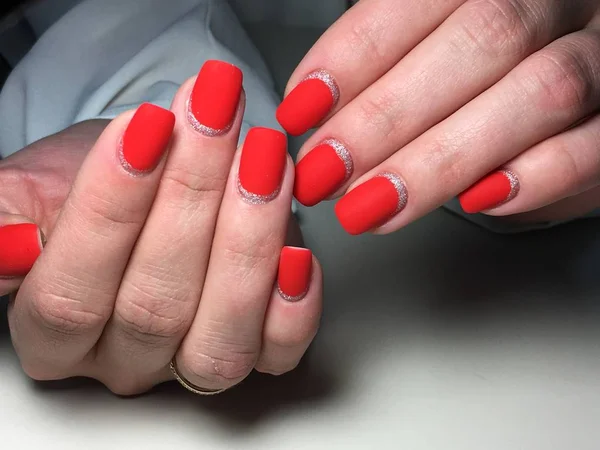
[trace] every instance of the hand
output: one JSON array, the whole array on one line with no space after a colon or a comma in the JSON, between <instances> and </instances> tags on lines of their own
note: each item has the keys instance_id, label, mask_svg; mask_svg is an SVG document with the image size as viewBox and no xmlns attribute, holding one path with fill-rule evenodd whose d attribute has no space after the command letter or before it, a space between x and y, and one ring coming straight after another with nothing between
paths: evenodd
<instances>
[{"instance_id":1,"label":"hand","mask_svg":"<svg viewBox=\"0 0 600 450\"><path fill-rule=\"evenodd\" d=\"M458 195L465 212L505 216L535 210L575 195L573 211L584 213L600 206L600 198L586 193L600 184L600 116L595 113L600 105L600 4L593 0L361 0L327 31L301 63L289 81L288 94L278 111L278 119L291 134L301 134L320 123L320 127L301 150L296 172L295 195L306 206L347 193L336 206L336 213L345 230L356 235L374 229L380 233L393 232Z\"/></svg>"},{"instance_id":2,"label":"hand","mask_svg":"<svg viewBox=\"0 0 600 450\"><path fill-rule=\"evenodd\" d=\"M21 286L9 309L9 323L14 344L26 374L41 381L79 376L96 378L118 395L139 394L173 377L168 366L174 357L180 374L193 384L205 390L226 389L242 381L252 369L279 375L295 368L316 333L321 311L321 270L309 250L284 247L290 214L294 168L286 152L285 135L270 129L251 129L241 152L236 152L244 101L239 70L226 63L210 62L203 67L197 82L187 81L175 97L171 112L152 105L143 105L135 112L123 114L108 125L86 157L69 192L68 188L75 163L49 181L24 165L19 178L11 181L10 159L2 163L0 181L15 184L13 193L28 196L32 209L11 208L6 212L27 216L42 226L48 242L25 278L19 278L27 268L3 264L1 269ZM21 233L22 240L3 250L2 260L39 250L37 228L29 226L13 227L0 227L0 239ZM38 196L57 185L54 204ZM29 149L11 159L17 162ZM54 222L52 215L60 208L60 215Z\"/></svg>"}]
</instances>

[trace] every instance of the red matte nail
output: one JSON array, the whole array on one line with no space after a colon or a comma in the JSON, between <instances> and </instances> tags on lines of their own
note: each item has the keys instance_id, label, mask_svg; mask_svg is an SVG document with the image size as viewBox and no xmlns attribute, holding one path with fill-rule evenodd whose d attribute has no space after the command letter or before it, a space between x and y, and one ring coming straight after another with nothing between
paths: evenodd
<instances>
[{"instance_id":1,"label":"red matte nail","mask_svg":"<svg viewBox=\"0 0 600 450\"><path fill-rule=\"evenodd\" d=\"M339 89L334 79L330 74L323 70L319 70L310 74L293 89L283 101L277 110L276 115L277 119L283 128L290 134L296 136L303 134L321 122L328 114L338 101L339 97Z\"/></svg>"},{"instance_id":2,"label":"red matte nail","mask_svg":"<svg viewBox=\"0 0 600 450\"><path fill-rule=\"evenodd\" d=\"M314 206L337 191L346 180L351 176L353 169L353 163L349 151L338 141L330 139L311 150L297 165L294 190L294 195L299 202L306 206Z\"/></svg>"},{"instance_id":3,"label":"red matte nail","mask_svg":"<svg viewBox=\"0 0 600 450\"><path fill-rule=\"evenodd\" d=\"M237 111L242 90L243 74L241 70L232 64L220 61L210 60L205 63L199 73L192 91L189 103L188 118L193 127L199 132L208 136L216 136L224 134L230 129Z\"/></svg>"},{"instance_id":4,"label":"red matte nail","mask_svg":"<svg viewBox=\"0 0 600 450\"><path fill-rule=\"evenodd\" d=\"M175 117L172 112L146 102L140 106L132 118L122 138L121 153L121 162L126 169L135 173L147 172L153 170L158 164L166 150L174 128Z\"/></svg>"},{"instance_id":5,"label":"red matte nail","mask_svg":"<svg viewBox=\"0 0 600 450\"><path fill-rule=\"evenodd\" d=\"M284 134L276 130L259 127L254 127L248 133L242 151L239 169L239 179L238 188L244 199L253 204L261 204L271 201L278 195L285 169L287 156L287 140Z\"/></svg>"},{"instance_id":6,"label":"red matte nail","mask_svg":"<svg viewBox=\"0 0 600 450\"><path fill-rule=\"evenodd\" d=\"M339 221L343 227L349 234L358 235L369 231L382 225L395 215L404 209L408 200L408 195L404 182L396 175L389 173L384 173L360 185L345 195L335 206L335 211Z\"/></svg>"},{"instance_id":7,"label":"red matte nail","mask_svg":"<svg viewBox=\"0 0 600 450\"><path fill-rule=\"evenodd\" d=\"M0 227L0 277L18 277L25 276L31 269L42 250L42 241L39 229L35 224L26 223L22 224L8 225Z\"/></svg>"},{"instance_id":8,"label":"red matte nail","mask_svg":"<svg viewBox=\"0 0 600 450\"><path fill-rule=\"evenodd\" d=\"M304 298L309 288L312 275L312 252L308 249L293 247L284 247L281 252L280 259L278 277L278 292L286 301L298 301Z\"/></svg>"},{"instance_id":9,"label":"red matte nail","mask_svg":"<svg viewBox=\"0 0 600 450\"><path fill-rule=\"evenodd\" d=\"M515 174L507 170L503 170L491 174L481 180L459 195L459 201L463 210L467 213L472 214L491 209L507 202L513 199L518 194L520 186L519 181Z\"/></svg>"}]
</instances>

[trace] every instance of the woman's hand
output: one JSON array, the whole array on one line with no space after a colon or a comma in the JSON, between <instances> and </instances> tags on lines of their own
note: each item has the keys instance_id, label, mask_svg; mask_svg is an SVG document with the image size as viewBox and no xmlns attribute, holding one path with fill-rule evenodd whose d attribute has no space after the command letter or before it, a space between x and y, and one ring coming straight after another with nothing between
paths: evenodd
<instances>
[{"instance_id":1,"label":"woman's hand","mask_svg":"<svg viewBox=\"0 0 600 450\"><path fill-rule=\"evenodd\" d=\"M584 213L600 206L600 197L586 193L600 184L600 54L600 3L596 0L361 0L328 30L300 64L289 82L288 94L278 111L278 119L291 134L302 134L313 126L321 126L301 150L296 173L295 194L299 201L309 206L346 193L336 206L336 214L346 230L355 235L374 229L382 233L394 231L458 195L465 212L504 216L531 211L573 196L576 213Z\"/></svg>"},{"instance_id":2,"label":"woman's hand","mask_svg":"<svg viewBox=\"0 0 600 450\"><path fill-rule=\"evenodd\" d=\"M140 393L174 377L169 367L173 358L182 377L205 391L234 387L254 369L278 375L294 369L316 333L321 313L321 271L309 250L284 247L290 214L294 168L287 154L285 135L271 129L251 129L240 152L235 153L243 111L242 72L227 63L209 62L204 66L196 82L190 80L181 87L169 111L147 104L110 122L85 159L52 227L44 230L49 240L27 277L13 269L11 283L22 283L8 311L12 338L25 371L34 379L45 380L82 376L98 379L114 392L126 395ZM43 208L19 212L15 206L6 212L23 214L44 225ZM39 186L25 167L22 187L33 186L29 194L35 198ZM22 242L37 243L37 230L21 226ZM5 253L33 250L17 243ZM0 236L18 233L14 228L1 227ZM61 181L60 192L69 183Z\"/></svg>"}]
</instances>

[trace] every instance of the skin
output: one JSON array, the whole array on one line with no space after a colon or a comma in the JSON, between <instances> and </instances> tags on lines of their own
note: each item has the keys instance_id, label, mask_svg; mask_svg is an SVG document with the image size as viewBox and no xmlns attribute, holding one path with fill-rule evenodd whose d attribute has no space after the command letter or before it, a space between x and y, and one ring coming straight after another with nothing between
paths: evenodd
<instances>
[{"instance_id":1,"label":"skin","mask_svg":"<svg viewBox=\"0 0 600 450\"><path fill-rule=\"evenodd\" d=\"M332 198L339 197L383 171L399 174L408 186L409 200L406 209L380 228L377 233L390 233L432 211L497 169L506 168L518 175L522 191L511 201L486 213L516 221L551 220L584 214L600 206L597 187L600 183L600 116L596 115L600 100L600 4L593 0L401 0L361 0L328 30L305 57L288 82L288 93L310 72L323 68L334 76L341 90L340 100L323 123L300 151L299 160L324 139L335 138L344 143L352 155L355 169L351 177Z\"/></svg>"},{"instance_id":2,"label":"skin","mask_svg":"<svg viewBox=\"0 0 600 450\"><path fill-rule=\"evenodd\" d=\"M294 369L316 334L321 314L322 278L319 263L314 259L312 281L305 299L293 304L282 299L275 288L280 250L286 242L297 246L300 236L297 227L290 220L294 165L289 159L279 197L264 205L250 205L241 198L236 185L240 151L236 151L244 99L231 131L221 137L206 137L196 132L186 119L186 103L195 80L183 83L171 106L177 120L169 152L153 172L135 177L124 170L117 157L119 142L134 112L130 111L111 121L84 122L34 144L0 163L1 223L30 221L39 225L47 238L46 247L25 279L0 280L0 292L8 293L18 289L9 306L9 322L12 339L25 373L37 380L52 380L80 376L97 379L118 395L136 395L173 378L168 364L175 356L179 372L191 383L203 389L213 390L234 387L253 370L278 375Z\"/></svg>"}]
</instances>

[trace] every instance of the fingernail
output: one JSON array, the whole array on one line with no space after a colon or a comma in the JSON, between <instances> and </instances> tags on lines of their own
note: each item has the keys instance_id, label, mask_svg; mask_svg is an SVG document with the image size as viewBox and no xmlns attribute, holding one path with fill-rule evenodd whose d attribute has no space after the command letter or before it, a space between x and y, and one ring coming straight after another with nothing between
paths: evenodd
<instances>
[{"instance_id":1,"label":"fingernail","mask_svg":"<svg viewBox=\"0 0 600 450\"><path fill-rule=\"evenodd\" d=\"M131 120L123 136L120 151L121 162L125 169L134 174L146 173L152 171L158 164L166 150L174 128L175 117L172 112L152 104L145 103L138 108Z\"/></svg>"},{"instance_id":2,"label":"fingernail","mask_svg":"<svg viewBox=\"0 0 600 450\"><path fill-rule=\"evenodd\" d=\"M382 225L405 208L408 200L408 194L405 184L401 178L394 174L388 173L382 173L357 187L345 195L335 206L335 211L339 221L345 230L352 235L358 235L374 229Z\"/></svg>"},{"instance_id":3,"label":"fingernail","mask_svg":"<svg viewBox=\"0 0 600 450\"><path fill-rule=\"evenodd\" d=\"M472 214L491 209L501 205L513 199L519 193L520 185L518 178L514 173L508 170L502 170L493 173L484 178L459 195L459 201L463 210L467 213Z\"/></svg>"},{"instance_id":4,"label":"fingernail","mask_svg":"<svg viewBox=\"0 0 600 450\"><path fill-rule=\"evenodd\" d=\"M242 71L230 63L214 60L210 60L205 63L199 72L188 103L188 119L195 130L207 136L211 137L223 135L230 130L238 108L242 89L243 77Z\"/></svg>"},{"instance_id":5,"label":"fingernail","mask_svg":"<svg viewBox=\"0 0 600 450\"><path fill-rule=\"evenodd\" d=\"M306 295L308 291L312 275L312 252L307 249L295 247L284 247L281 252L279 265L278 280L278 291L283 299L292 302L296 302L302 300Z\"/></svg>"},{"instance_id":6,"label":"fingernail","mask_svg":"<svg viewBox=\"0 0 600 450\"><path fill-rule=\"evenodd\" d=\"M321 122L328 114L335 105L340 97L339 88L333 76L324 70L318 70L310 74L293 89L283 101L277 110L276 115L277 119L283 128L290 134L296 136L303 134Z\"/></svg>"},{"instance_id":7,"label":"fingernail","mask_svg":"<svg viewBox=\"0 0 600 450\"><path fill-rule=\"evenodd\" d=\"M280 132L269 128L256 127L249 130L243 146L240 163L238 185L239 192L246 201L252 204L264 204L274 199L278 195L282 181L287 157L287 143L286 136Z\"/></svg>"},{"instance_id":8,"label":"fingernail","mask_svg":"<svg viewBox=\"0 0 600 450\"><path fill-rule=\"evenodd\" d=\"M35 224L27 223L21 224L13 224L0 227L0 277L21 277L26 275L30 271L41 252L43 245L42 236L40 230Z\"/></svg>"},{"instance_id":9,"label":"fingernail","mask_svg":"<svg viewBox=\"0 0 600 450\"><path fill-rule=\"evenodd\" d=\"M297 165L294 190L294 195L299 202L306 206L314 206L336 192L344 182L349 179L353 171L353 162L350 153L342 143L333 139L329 139L320 144L303 157Z\"/></svg>"}]
</instances>

